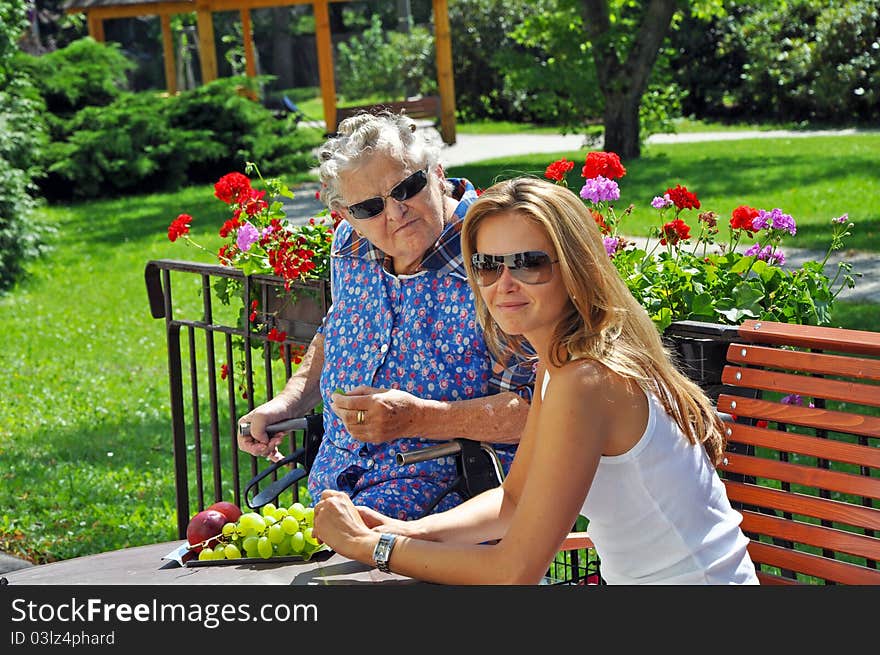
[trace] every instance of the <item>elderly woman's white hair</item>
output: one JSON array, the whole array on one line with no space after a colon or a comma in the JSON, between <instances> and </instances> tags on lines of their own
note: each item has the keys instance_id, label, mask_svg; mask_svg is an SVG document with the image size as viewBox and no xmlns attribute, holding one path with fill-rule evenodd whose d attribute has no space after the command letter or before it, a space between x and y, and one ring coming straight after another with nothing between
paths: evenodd
<instances>
[{"instance_id":1,"label":"elderly woman's white hair","mask_svg":"<svg viewBox=\"0 0 880 655\"><path fill-rule=\"evenodd\" d=\"M440 161L441 141L435 130L418 130L415 121L403 114L394 114L388 111L377 114L361 113L343 120L338 126L336 135L328 140L319 150L321 188L320 198L331 209L337 209L344 204L339 188L339 174L360 166L373 155L380 153L400 161L412 171L423 169L434 170ZM451 183L443 185L447 194L452 192Z\"/></svg>"}]
</instances>

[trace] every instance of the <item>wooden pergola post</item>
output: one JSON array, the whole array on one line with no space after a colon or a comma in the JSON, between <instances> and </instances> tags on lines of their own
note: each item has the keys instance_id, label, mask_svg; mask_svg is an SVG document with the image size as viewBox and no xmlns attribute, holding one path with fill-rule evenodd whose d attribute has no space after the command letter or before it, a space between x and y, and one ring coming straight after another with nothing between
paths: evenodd
<instances>
[{"instance_id":1,"label":"wooden pergola post","mask_svg":"<svg viewBox=\"0 0 880 655\"><path fill-rule=\"evenodd\" d=\"M202 80L202 84L206 84L218 78L218 73L216 51L214 38L213 15L210 9L199 8L197 11L197 25L199 45L199 52Z\"/></svg>"},{"instance_id":2,"label":"wooden pergola post","mask_svg":"<svg viewBox=\"0 0 880 655\"><path fill-rule=\"evenodd\" d=\"M87 15L87 20L89 35L96 41L101 42L105 41L103 18L94 16L90 14Z\"/></svg>"},{"instance_id":3,"label":"wooden pergola post","mask_svg":"<svg viewBox=\"0 0 880 655\"><path fill-rule=\"evenodd\" d=\"M169 94L174 96L177 92L177 86L173 37L171 29L170 17L167 13L160 16L162 36L164 72L166 80L166 87Z\"/></svg>"},{"instance_id":4,"label":"wooden pergola post","mask_svg":"<svg viewBox=\"0 0 880 655\"><path fill-rule=\"evenodd\" d=\"M327 132L332 134L336 129L336 92L332 44L330 29L328 0L313 0L313 11L315 22L319 77L322 94L324 117Z\"/></svg>"},{"instance_id":5,"label":"wooden pergola post","mask_svg":"<svg viewBox=\"0 0 880 655\"><path fill-rule=\"evenodd\" d=\"M448 5L447 0L432 0L435 29L435 45L438 89L441 106L441 132L444 143L452 145L456 140L455 98L454 81L452 66L451 35L448 14Z\"/></svg>"},{"instance_id":6,"label":"wooden pergola post","mask_svg":"<svg viewBox=\"0 0 880 655\"><path fill-rule=\"evenodd\" d=\"M257 73L256 68L255 54L251 21L250 9L242 8L240 12L243 40L243 45L245 56L246 75L250 77L255 77Z\"/></svg>"}]
</instances>

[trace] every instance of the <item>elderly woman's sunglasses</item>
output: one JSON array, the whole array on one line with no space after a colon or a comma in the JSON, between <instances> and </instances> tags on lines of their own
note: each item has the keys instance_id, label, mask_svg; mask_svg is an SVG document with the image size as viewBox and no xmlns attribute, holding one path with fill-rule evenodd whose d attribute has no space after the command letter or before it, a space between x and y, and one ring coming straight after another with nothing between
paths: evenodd
<instances>
[{"instance_id":1,"label":"elderly woman's sunglasses","mask_svg":"<svg viewBox=\"0 0 880 655\"><path fill-rule=\"evenodd\" d=\"M552 265L558 262L542 251L526 251L505 255L490 255L479 253L473 253L471 260L472 266L478 286L484 287L493 285L501 276L502 268L506 267L512 276L519 281L531 285L548 283L552 278Z\"/></svg>"},{"instance_id":2,"label":"elderly woman's sunglasses","mask_svg":"<svg viewBox=\"0 0 880 655\"><path fill-rule=\"evenodd\" d=\"M399 202L403 202L411 198L423 190L427 183L427 171L423 169L412 174L393 187L386 196L377 196L348 206L348 210L351 216L356 219L367 219L377 216L385 209L386 198L390 197Z\"/></svg>"}]
</instances>

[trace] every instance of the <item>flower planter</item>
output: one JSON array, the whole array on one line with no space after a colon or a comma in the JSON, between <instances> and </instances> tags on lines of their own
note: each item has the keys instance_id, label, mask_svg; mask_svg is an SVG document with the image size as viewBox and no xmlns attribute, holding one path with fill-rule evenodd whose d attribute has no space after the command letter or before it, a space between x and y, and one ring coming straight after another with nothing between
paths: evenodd
<instances>
[{"instance_id":1,"label":"flower planter","mask_svg":"<svg viewBox=\"0 0 880 655\"><path fill-rule=\"evenodd\" d=\"M267 294L265 309L266 316L275 321L274 325L279 331L286 332L289 339L296 341L310 342L331 304L329 281L315 280L292 285L291 292L285 292L282 285L276 290L270 287Z\"/></svg>"},{"instance_id":2,"label":"flower planter","mask_svg":"<svg viewBox=\"0 0 880 655\"><path fill-rule=\"evenodd\" d=\"M678 321L671 324L663 333L663 340L671 349L678 362L680 369L703 389L714 402L722 390L721 375L726 359L728 345L738 339L738 326L694 321Z\"/></svg>"}]
</instances>

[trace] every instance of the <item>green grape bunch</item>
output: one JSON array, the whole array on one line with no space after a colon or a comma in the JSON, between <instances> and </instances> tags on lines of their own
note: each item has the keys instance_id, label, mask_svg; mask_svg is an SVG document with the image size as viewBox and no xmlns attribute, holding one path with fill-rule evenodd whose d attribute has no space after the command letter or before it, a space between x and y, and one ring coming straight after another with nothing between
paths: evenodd
<instances>
[{"instance_id":1,"label":"green grape bunch","mask_svg":"<svg viewBox=\"0 0 880 655\"><path fill-rule=\"evenodd\" d=\"M199 561L248 558L263 559L270 559L274 557L297 556L306 561L324 546L313 536L314 518L314 509L295 501L290 507L276 507L272 502L262 507L259 513L255 511L243 513L236 522L228 522L223 525L221 534L216 537L216 544L202 548L198 555Z\"/></svg>"}]
</instances>

